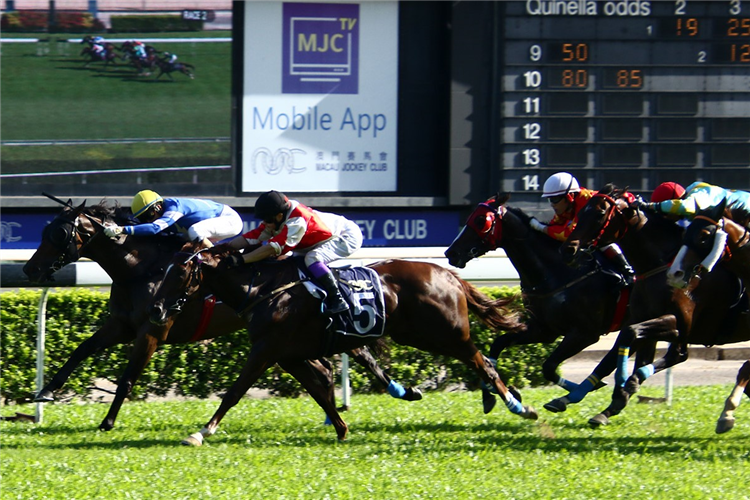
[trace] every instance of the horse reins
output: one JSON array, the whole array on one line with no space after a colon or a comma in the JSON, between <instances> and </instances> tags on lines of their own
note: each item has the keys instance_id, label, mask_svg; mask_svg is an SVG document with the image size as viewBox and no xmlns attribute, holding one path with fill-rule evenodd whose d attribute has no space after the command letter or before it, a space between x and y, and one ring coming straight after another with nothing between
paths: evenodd
<instances>
[{"instance_id":1,"label":"horse reins","mask_svg":"<svg viewBox=\"0 0 750 500\"><path fill-rule=\"evenodd\" d=\"M709 217L702 215L696 215L692 220L704 220L717 227L717 229L723 229L724 223L723 218L721 221L717 221ZM724 248L721 259L728 261L732 259L732 252L727 240L724 245ZM745 236L747 233L747 229L745 229ZM714 237L716 237L716 233L714 233ZM738 247L742 245L738 245Z\"/></svg>"},{"instance_id":2,"label":"horse reins","mask_svg":"<svg viewBox=\"0 0 750 500\"><path fill-rule=\"evenodd\" d=\"M596 247L603 236L607 228L612 221L615 215L616 214L625 219L624 215L617 205L617 201L611 196L597 192L593 197L602 198L612 204L612 208L609 212L603 225L599 233L592 241L590 246ZM628 230L628 225L624 223L624 228L621 234L618 232L615 233L614 238L617 239L621 238Z\"/></svg>"}]
</instances>

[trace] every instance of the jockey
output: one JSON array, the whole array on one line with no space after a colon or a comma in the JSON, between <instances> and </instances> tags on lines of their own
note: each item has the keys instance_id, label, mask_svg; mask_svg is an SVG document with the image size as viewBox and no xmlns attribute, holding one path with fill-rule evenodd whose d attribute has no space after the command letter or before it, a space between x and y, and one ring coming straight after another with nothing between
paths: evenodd
<instances>
[{"instance_id":1,"label":"jockey","mask_svg":"<svg viewBox=\"0 0 750 500\"><path fill-rule=\"evenodd\" d=\"M170 65L174 65L175 64L177 59L178 59L177 55L172 53L166 52L164 52L164 61Z\"/></svg>"},{"instance_id":2,"label":"jockey","mask_svg":"<svg viewBox=\"0 0 750 500\"><path fill-rule=\"evenodd\" d=\"M145 59L147 57L146 50L145 46L144 46L143 42L138 41L134 41L133 44L133 49L135 53L136 56L141 59Z\"/></svg>"},{"instance_id":3,"label":"jockey","mask_svg":"<svg viewBox=\"0 0 750 500\"><path fill-rule=\"evenodd\" d=\"M103 54L105 50L104 46L102 44L94 43L91 48L92 52L93 52L98 55L103 55Z\"/></svg>"},{"instance_id":4,"label":"jockey","mask_svg":"<svg viewBox=\"0 0 750 500\"><path fill-rule=\"evenodd\" d=\"M726 199L726 207L731 210L739 209L745 212L750 212L750 192L735 190L730 190L699 181L691 184L687 187L683 195L675 199L669 199L657 202L639 204L641 208L665 214L675 215L692 220L698 211L716 207Z\"/></svg>"},{"instance_id":5,"label":"jockey","mask_svg":"<svg viewBox=\"0 0 750 500\"><path fill-rule=\"evenodd\" d=\"M314 210L295 200L289 200L282 192L270 191L260 195L255 205L255 215L263 221L258 227L237 238L230 243L234 248L244 249L262 242L260 247L241 256L235 255L231 265L256 262L271 257L275 257L291 251L295 254L304 255L304 261L311 274L323 287L330 299L329 310L331 314L341 313L349 309L338 288L336 280L327 264L339 258L346 258L361 247L363 240L362 232L357 224L339 215Z\"/></svg>"},{"instance_id":6,"label":"jockey","mask_svg":"<svg viewBox=\"0 0 750 500\"><path fill-rule=\"evenodd\" d=\"M132 214L142 223L131 226L107 226L103 233L112 239L123 233L136 236L153 235L162 232L178 232L191 241L200 240L205 249L212 247L214 242L239 235L243 228L243 222L235 210L228 206L209 200L185 198L163 198L154 191L144 190L136 194L131 203Z\"/></svg>"},{"instance_id":7,"label":"jockey","mask_svg":"<svg viewBox=\"0 0 750 500\"><path fill-rule=\"evenodd\" d=\"M578 213L597 192L585 188L581 188L576 178L568 172L559 172L549 177L544 184L542 197L548 199L551 204L555 214L547 225L532 217L529 225L534 229L560 241L565 241L575 227L578 219ZM624 286L630 286L634 281L635 273L617 244L613 243L601 248L602 253L617 267Z\"/></svg>"},{"instance_id":8,"label":"jockey","mask_svg":"<svg viewBox=\"0 0 750 500\"><path fill-rule=\"evenodd\" d=\"M103 45L105 41L103 37L101 36L96 36L92 38L92 43L95 44Z\"/></svg>"}]
</instances>

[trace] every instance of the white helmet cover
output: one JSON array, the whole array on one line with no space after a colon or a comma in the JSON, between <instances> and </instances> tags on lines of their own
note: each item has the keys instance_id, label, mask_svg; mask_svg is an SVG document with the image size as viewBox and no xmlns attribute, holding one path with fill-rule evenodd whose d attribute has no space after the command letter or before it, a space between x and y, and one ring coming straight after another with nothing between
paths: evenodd
<instances>
[{"instance_id":1,"label":"white helmet cover","mask_svg":"<svg viewBox=\"0 0 750 500\"><path fill-rule=\"evenodd\" d=\"M579 192L580 188L577 180L570 173L564 172L559 172L549 177L544 184L542 197L551 197Z\"/></svg>"}]
</instances>

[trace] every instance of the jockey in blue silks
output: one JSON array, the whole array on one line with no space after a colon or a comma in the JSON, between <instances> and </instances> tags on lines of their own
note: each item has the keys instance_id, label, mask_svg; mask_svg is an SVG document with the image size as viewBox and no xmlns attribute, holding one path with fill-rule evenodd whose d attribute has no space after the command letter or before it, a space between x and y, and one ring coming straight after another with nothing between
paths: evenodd
<instances>
[{"instance_id":1,"label":"jockey in blue silks","mask_svg":"<svg viewBox=\"0 0 750 500\"><path fill-rule=\"evenodd\" d=\"M243 231L243 221L235 210L226 205L209 200L188 198L163 198L154 191L145 190L136 194L131 205L133 215L142 223L131 226L109 226L104 229L104 234L113 239L122 233L135 236L152 235L162 232L174 232L183 234L190 241L199 240L205 248L210 248L214 243L224 239L236 236Z\"/></svg>"}]
</instances>

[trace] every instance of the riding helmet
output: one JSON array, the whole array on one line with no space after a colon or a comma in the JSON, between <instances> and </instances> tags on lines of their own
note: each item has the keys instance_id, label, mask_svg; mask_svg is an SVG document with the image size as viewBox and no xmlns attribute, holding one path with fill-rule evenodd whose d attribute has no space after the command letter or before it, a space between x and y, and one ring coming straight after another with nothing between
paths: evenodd
<instances>
[{"instance_id":1,"label":"riding helmet","mask_svg":"<svg viewBox=\"0 0 750 500\"><path fill-rule=\"evenodd\" d=\"M261 194L255 204L254 208L256 217L263 220L269 219L280 213L286 214L291 207L289 200L284 194L273 190L265 193Z\"/></svg>"},{"instance_id":2,"label":"riding helmet","mask_svg":"<svg viewBox=\"0 0 750 500\"><path fill-rule=\"evenodd\" d=\"M674 182L664 182L658 186L653 192L651 196L651 202L656 203L668 200L683 198L686 189L679 184Z\"/></svg>"},{"instance_id":3,"label":"riding helmet","mask_svg":"<svg viewBox=\"0 0 750 500\"><path fill-rule=\"evenodd\" d=\"M136 218L146 212L150 207L159 202L163 202L163 198L156 192L149 190L142 190L135 195L131 204L131 211Z\"/></svg>"},{"instance_id":4,"label":"riding helmet","mask_svg":"<svg viewBox=\"0 0 750 500\"><path fill-rule=\"evenodd\" d=\"M559 172L549 177L544 184L542 197L546 198L580 192L580 188L577 180L570 173L564 172Z\"/></svg>"}]
</instances>

